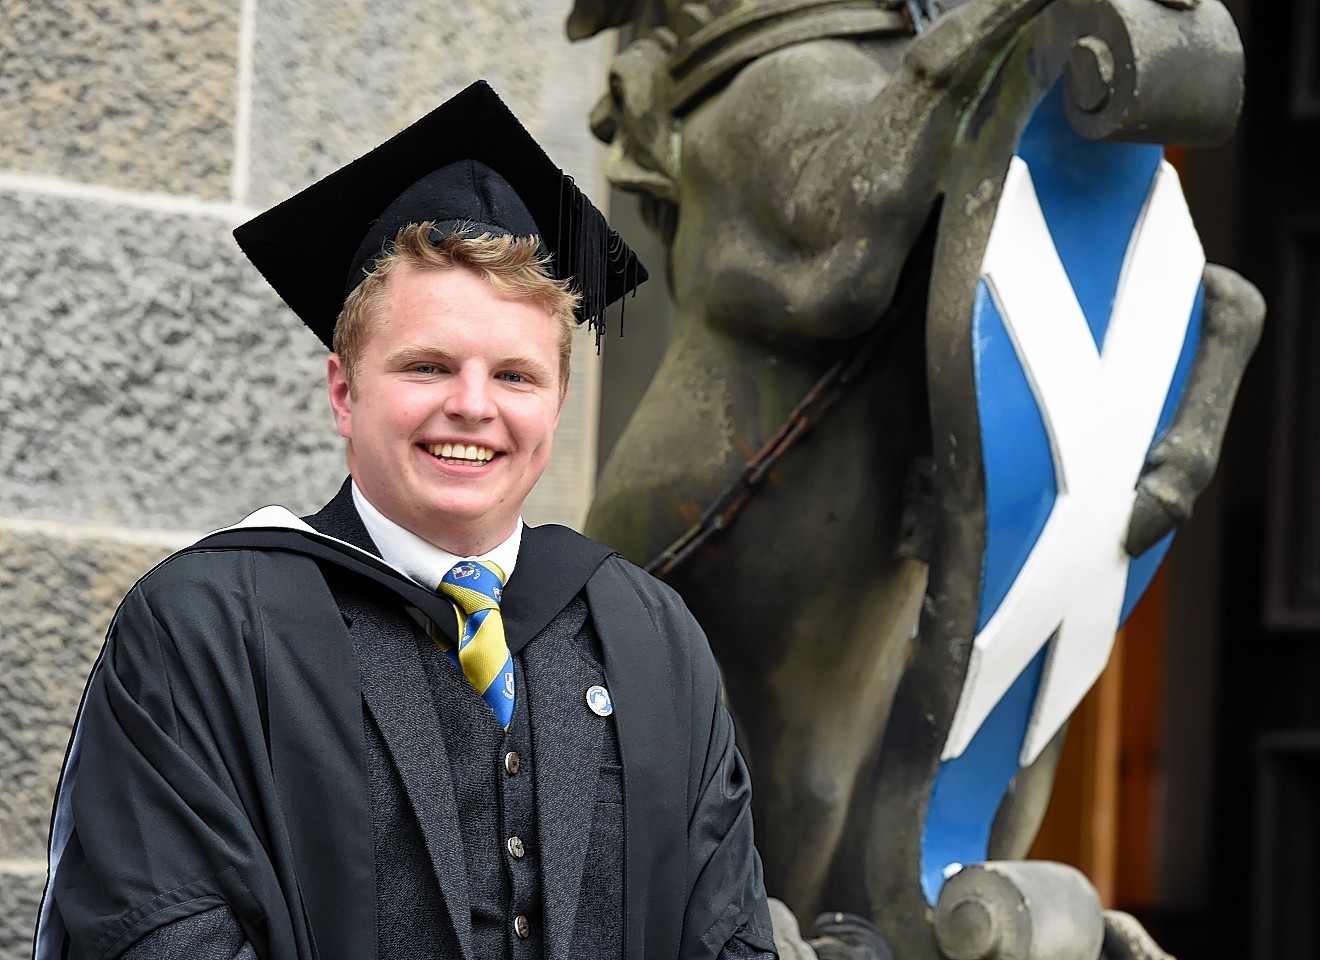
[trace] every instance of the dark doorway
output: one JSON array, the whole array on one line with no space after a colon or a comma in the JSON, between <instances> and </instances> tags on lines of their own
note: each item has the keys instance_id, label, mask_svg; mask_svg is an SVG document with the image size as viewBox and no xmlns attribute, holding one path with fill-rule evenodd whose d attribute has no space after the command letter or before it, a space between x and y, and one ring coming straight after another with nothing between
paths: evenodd
<instances>
[{"instance_id":1,"label":"dark doorway","mask_svg":"<svg viewBox=\"0 0 1320 960\"><path fill-rule=\"evenodd\" d=\"M1219 535L1213 568L1200 563L1200 600L1215 598L1217 643L1201 653L1216 660L1210 822L1204 859L1209 880L1204 901L1166 942L1172 952L1190 957L1320 958L1320 595L1320 316L1320 148L1320 5L1311 0L1277 0L1271 3L1230 3L1245 38L1248 71L1246 107L1236 143L1226 150L1190 157L1189 192L1212 258L1236 267L1260 287L1270 305L1265 335L1243 385L1218 480Z\"/></svg>"}]
</instances>

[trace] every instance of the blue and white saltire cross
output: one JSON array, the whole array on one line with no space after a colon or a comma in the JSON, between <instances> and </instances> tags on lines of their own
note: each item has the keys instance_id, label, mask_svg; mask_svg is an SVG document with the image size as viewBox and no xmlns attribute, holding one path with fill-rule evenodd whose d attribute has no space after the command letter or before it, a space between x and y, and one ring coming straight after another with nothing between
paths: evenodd
<instances>
[{"instance_id":1,"label":"blue and white saltire cross","mask_svg":"<svg viewBox=\"0 0 1320 960\"><path fill-rule=\"evenodd\" d=\"M991 824L1012 778L1040 755L1102 672L1118 629L1148 585L1171 540L1171 534L1136 560L1123 550L1137 482L1149 450L1167 429L1180 400L1199 341L1204 255L1174 172L1157 145L1090 142L1072 133L1058 86L1042 100L1012 157L981 269L971 331L985 477L987 526L975 639L966 675L931 795L922 846L922 884L930 902L959 865L986 859Z\"/></svg>"},{"instance_id":2,"label":"blue and white saltire cross","mask_svg":"<svg viewBox=\"0 0 1320 960\"><path fill-rule=\"evenodd\" d=\"M505 576L496 564L486 561L462 561L444 575L437 589L455 604L459 638L456 651L439 631L432 631L432 636L491 708L501 726L507 730L512 718L515 701L513 665L499 608Z\"/></svg>"}]
</instances>

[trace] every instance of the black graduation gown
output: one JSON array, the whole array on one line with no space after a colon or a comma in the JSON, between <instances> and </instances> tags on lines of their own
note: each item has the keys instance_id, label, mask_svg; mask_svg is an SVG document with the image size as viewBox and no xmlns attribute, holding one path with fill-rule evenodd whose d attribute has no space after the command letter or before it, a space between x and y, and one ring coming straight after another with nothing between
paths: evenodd
<instances>
[{"instance_id":1,"label":"black graduation gown","mask_svg":"<svg viewBox=\"0 0 1320 960\"><path fill-rule=\"evenodd\" d=\"M383 600L411 602L445 627L454 621L436 597L378 561L318 535L286 530L246 530L214 535L168 559L140 581L121 604L88 685L61 778L52 824L50 876L37 933L36 958L58 957L66 936L78 945L74 955L111 959L161 925L227 902L262 957L337 960L370 958L375 950L371 823L362 763L362 699L353 647L318 563L345 566L377 581ZM721 699L717 669L704 637L677 595L606 549L560 526L528 528L502 605L510 646L516 651L583 590L601 643L624 765L626 954L629 958L716 957L735 930L749 943L773 950L760 869L752 841L748 782Z\"/></svg>"}]
</instances>

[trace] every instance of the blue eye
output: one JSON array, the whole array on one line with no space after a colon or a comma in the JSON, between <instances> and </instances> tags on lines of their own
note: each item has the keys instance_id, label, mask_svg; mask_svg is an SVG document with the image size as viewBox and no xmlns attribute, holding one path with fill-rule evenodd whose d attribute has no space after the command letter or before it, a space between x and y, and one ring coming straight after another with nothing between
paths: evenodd
<instances>
[{"instance_id":1,"label":"blue eye","mask_svg":"<svg viewBox=\"0 0 1320 960\"><path fill-rule=\"evenodd\" d=\"M431 375L439 372L439 367L433 364L418 364L413 367L414 372L425 375Z\"/></svg>"},{"instance_id":2,"label":"blue eye","mask_svg":"<svg viewBox=\"0 0 1320 960\"><path fill-rule=\"evenodd\" d=\"M500 377L508 382L520 383L525 381L525 378L522 374L514 372L507 372L500 374Z\"/></svg>"}]
</instances>

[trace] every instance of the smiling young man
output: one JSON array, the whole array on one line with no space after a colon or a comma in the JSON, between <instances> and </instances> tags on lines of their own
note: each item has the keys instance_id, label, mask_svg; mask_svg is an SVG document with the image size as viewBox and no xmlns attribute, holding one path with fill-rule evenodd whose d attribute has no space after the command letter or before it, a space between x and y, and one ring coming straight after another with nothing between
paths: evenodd
<instances>
[{"instance_id":1,"label":"smiling young man","mask_svg":"<svg viewBox=\"0 0 1320 960\"><path fill-rule=\"evenodd\" d=\"M678 958L764 959L775 954L750 817L749 788L706 641L678 597L615 554L561 526L526 527L520 512L549 459L567 385L570 332L645 278L637 260L488 89L479 83L366 156L236 231L240 244L286 301L330 348L328 394L352 477L325 508L304 520L270 507L174 556L142 579L122 604L90 681L62 775L51 830L50 874L36 937L36 957L251 960Z\"/></svg>"},{"instance_id":2,"label":"smiling young man","mask_svg":"<svg viewBox=\"0 0 1320 960\"><path fill-rule=\"evenodd\" d=\"M483 554L513 534L524 501L547 466L568 382L568 354L578 297L544 274L535 239L450 234L437 244L430 241L431 222L404 227L374 270L350 295L336 330L328 371L330 398L339 433L348 440L349 469L362 496L392 521L452 553L464 556Z\"/></svg>"}]
</instances>

